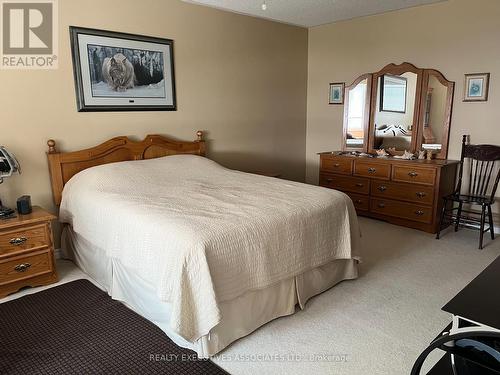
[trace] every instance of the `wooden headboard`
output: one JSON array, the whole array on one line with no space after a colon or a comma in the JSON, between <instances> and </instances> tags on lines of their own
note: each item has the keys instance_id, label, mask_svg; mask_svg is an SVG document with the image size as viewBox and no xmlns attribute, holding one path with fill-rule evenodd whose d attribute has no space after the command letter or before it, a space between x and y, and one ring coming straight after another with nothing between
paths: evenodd
<instances>
[{"instance_id":1,"label":"wooden headboard","mask_svg":"<svg viewBox=\"0 0 500 375\"><path fill-rule=\"evenodd\" d=\"M116 137L94 147L78 151L63 153L56 150L56 143L53 139L46 141L49 148L47 153L53 196L56 205L61 204L62 192L64 186L72 176L81 171L91 167L114 162L157 158L169 155L182 154L191 154L205 156L205 144L202 131L197 131L197 141L187 142L174 140L158 135L149 135L142 141L134 141L125 136Z\"/></svg>"}]
</instances>

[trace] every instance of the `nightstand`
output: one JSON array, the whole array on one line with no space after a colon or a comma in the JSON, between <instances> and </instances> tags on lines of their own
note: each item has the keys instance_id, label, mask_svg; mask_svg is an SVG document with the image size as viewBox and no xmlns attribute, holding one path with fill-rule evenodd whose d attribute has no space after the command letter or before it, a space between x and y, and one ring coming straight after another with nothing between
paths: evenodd
<instances>
[{"instance_id":1,"label":"nightstand","mask_svg":"<svg viewBox=\"0 0 500 375\"><path fill-rule=\"evenodd\" d=\"M39 286L53 283L58 280L54 259L53 237L51 223L56 217L39 207L33 206L32 213L5 220L0 220L0 299L27 286Z\"/></svg>"}]
</instances>

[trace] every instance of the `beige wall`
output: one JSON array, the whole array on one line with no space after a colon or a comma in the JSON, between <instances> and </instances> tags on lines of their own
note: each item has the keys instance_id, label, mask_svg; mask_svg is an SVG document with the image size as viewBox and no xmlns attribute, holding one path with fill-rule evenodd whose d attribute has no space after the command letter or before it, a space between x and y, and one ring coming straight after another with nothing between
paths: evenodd
<instances>
[{"instance_id":1,"label":"beige wall","mask_svg":"<svg viewBox=\"0 0 500 375\"><path fill-rule=\"evenodd\" d=\"M299 28L189 4L176 0L59 0L59 69L52 71L0 71L0 143L16 154L23 168L23 174L6 180L0 187L0 195L11 207L19 195L31 194L33 203L53 209L45 152L47 139L54 138L62 150L73 150L91 146L116 135L129 135L139 139L149 133L159 133L187 140L195 139L195 131L201 129L207 132L209 156L227 166L246 170L261 169L281 172L285 178L304 180L304 168L306 113L307 48L307 29ZM68 25L80 26L170 38L175 40L174 49L178 112L140 112L78 113L76 110Z\"/></svg>"},{"instance_id":2,"label":"beige wall","mask_svg":"<svg viewBox=\"0 0 500 375\"><path fill-rule=\"evenodd\" d=\"M407 61L423 68L437 68L449 79L456 82L450 141L449 158L457 159L460 155L461 134L471 134L471 142L500 144L500 105L500 86L498 82L500 75L500 20L500 0L451 0L447 2L316 27L309 29L308 91L306 160L307 166L306 178L309 183L317 183L319 157L315 154L320 151L339 150L341 145L343 106L328 105L328 82L345 82L349 84L362 73L377 71L387 64ZM489 101L481 103L462 103L464 73L491 72Z\"/></svg>"}]
</instances>

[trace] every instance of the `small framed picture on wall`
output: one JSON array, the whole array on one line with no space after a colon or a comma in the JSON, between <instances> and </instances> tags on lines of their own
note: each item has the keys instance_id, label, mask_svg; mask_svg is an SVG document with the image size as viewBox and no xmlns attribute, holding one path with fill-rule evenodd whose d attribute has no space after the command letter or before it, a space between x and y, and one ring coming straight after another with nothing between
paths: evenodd
<instances>
[{"instance_id":1,"label":"small framed picture on wall","mask_svg":"<svg viewBox=\"0 0 500 375\"><path fill-rule=\"evenodd\" d=\"M345 83L330 83L329 88L329 104L344 104L344 95Z\"/></svg>"},{"instance_id":2,"label":"small framed picture on wall","mask_svg":"<svg viewBox=\"0 0 500 375\"><path fill-rule=\"evenodd\" d=\"M472 74L465 74L464 93L464 97L463 101L468 102L487 101L488 97L489 81L490 73L476 73Z\"/></svg>"}]
</instances>

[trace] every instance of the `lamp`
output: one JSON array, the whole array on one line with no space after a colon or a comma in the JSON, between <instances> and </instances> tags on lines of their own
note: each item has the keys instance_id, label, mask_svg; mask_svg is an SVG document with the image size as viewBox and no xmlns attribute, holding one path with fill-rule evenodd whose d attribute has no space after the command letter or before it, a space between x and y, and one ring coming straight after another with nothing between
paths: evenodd
<instances>
[{"instance_id":1,"label":"lamp","mask_svg":"<svg viewBox=\"0 0 500 375\"><path fill-rule=\"evenodd\" d=\"M4 146L0 146L0 184L3 183L3 179L11 176L15 173L21 173L20 165L14 155L8 151ZM10 217L14 214L14 210L11 209L2 205L0 200L0 218L6 218Z\"/></svg>"}]
</instances>

